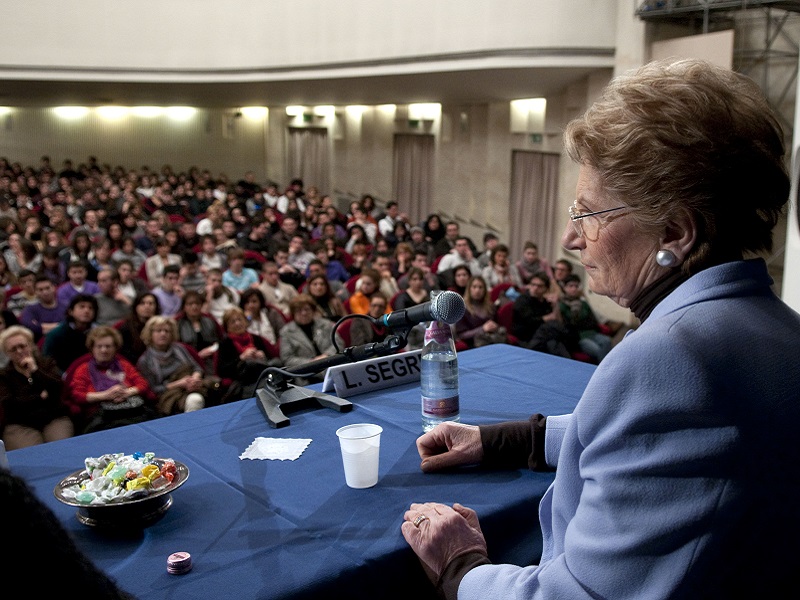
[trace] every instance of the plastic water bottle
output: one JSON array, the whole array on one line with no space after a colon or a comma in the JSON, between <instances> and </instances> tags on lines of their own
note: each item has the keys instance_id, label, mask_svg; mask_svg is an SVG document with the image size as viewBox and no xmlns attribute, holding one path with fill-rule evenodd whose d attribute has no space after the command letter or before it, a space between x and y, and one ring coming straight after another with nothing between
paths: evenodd
<instances>
[{"instance_id":1,"label":"plastic water bottle","mask_svg":"<svg viewBox=\"0 0 800 600\"><path fill-rule=\"evenodd\" d=\"M421 394L422 430L427 432L440 423L446 421L458 421L460 417L459 399L458 360L450 324L433 320L425 330L424 345L421 357ZM438 292L432 292L431 296L433 299Z\"/></svg>"}]
</instances>

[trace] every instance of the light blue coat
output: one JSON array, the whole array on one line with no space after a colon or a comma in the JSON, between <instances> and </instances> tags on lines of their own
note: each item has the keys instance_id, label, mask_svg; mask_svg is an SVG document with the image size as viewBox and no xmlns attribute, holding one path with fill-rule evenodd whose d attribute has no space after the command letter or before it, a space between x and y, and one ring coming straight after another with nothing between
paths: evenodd
<instances>
[{"instance_id":1,"label":"light blue coat","mask_svg":"<svg viewBox=\"0 0 800 600\"><path fill-rule=\"evenodd\" d=\"M556 479L541 501L539 512L545 545L540 566L482 565L468 572L460 584L459 598L562 598L566 599L753 598L799 597L800 531L800 317L770 291L771 280L761 259L731 263L705 270L686 281L661 302L639 329L629 335L600 364L572 415L548 418L545 442L548 463L557 467ZM775 592L782 584L791 586L786 595Z\"/></svg>"}]
</instances>

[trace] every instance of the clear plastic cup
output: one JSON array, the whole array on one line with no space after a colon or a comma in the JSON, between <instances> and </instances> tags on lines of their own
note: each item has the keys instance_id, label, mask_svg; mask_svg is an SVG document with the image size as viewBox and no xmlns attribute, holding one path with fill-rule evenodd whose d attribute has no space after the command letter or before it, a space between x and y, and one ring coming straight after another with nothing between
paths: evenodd
<instances>
[{"instance_id":1,"label":"clear plastic cup","mask_svg":"<svg viewBox=\"0 0 800 600\"><path fill-rule=\"evenodd\" d=\"M353 424L340 428L336 432L340 442L346 483L349 487L359 489L372 487L378 482L378 475L380 439L382 431L380 426L373 424Z\"/></svg>"}]
</instances>

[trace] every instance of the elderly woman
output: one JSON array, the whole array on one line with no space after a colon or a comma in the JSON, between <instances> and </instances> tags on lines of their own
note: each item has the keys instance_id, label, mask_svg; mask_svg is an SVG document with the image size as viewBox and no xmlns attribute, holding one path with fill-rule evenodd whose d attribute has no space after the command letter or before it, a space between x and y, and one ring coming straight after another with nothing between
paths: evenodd
<instances>
[{"instance_id":1,"label":"elderly woman","mask_svg":"<svg viewBox=\"0 0 800 600\"><path fill-rule=\"evenodd\" d=\"M68 438L74 436L74 427L67 410L61 401L62 385L61 374L53 359L39 355L35 348L33 334L25 327L14 325L0 332L0 349L9 359L8 364L0 370L0 433L7 449L11 450Z\"/></svg>"},{"instance_id":2,"label":"elderly woman","mask_svg":"<svg viewBox=\"0 0 800 600\"><path fill-rule=\"evenodd\" d=\"M85 425L83 433L87 433L145 421L154 417L152 406L154 398L147 381L132 363L119 354L123 341L121 333L109 326L100 326L91 330L87 336L86 345L91 355L84 359L78 359L66 376L65 383L70 391L72 404L80 408Z\"/></svg>"},{"instance_id":3,"label":"elderly woman","mask_svg":"<svg viewBox=\"0 0 800 600\"><path fill-rule=\"evenodd\" d=\"M204 368L179 341L177 324L172 318L163 316L153 316L147 322L142 332L142 338L147 348L137 361L137 368L147 380L151 390L157 396L157 409L160 415L168 415L199 410L205 406L205 397L216 382L206 377Z\"/></svg>"},{"instance_id":4,"label":"elderly woman","mask_svg":"<svg viewBox=\"0 0 800 600\"><path fill-rule=\"evenodd\" d=\"M319 314L317 304L311 296L305 293L301 293L290 302L290 309L292 320L281 329L280 336L280 353L281 359L288 370L302 366L312 361L335 355L336 351L331 340L331 333L334 324ZM343 348L342 338L337 338L337 344L339 348ZM322 380L317 377L311 377L311 381Z\"/></svg>"},{"instance_id":5,"label":"elderly woman","mask_svg":"<svg viewBox=\"0 0 800 600\"><path fill-rule=\"evenodd\" d=\"M425 473L472 462L540 469L557 466L555 480L538 507L544 544L539 566L492 565L475 512L459 504L411 504L401 531L447 598L608 598L796 597L800 591L795 573L800 516L797 506L799 391L800 317L774 295L764 260L744 257L771 248L772 232L790 193L780 124L756 84L744 76L697 60L652 63L611 82L600 100L565 130L567 153L580 164L576 199L561 243L580 255L592 291L631 309L643 323L603 358L572 415L544 417L540 414L523 423L480 426L444 423L417 441Z\"/></svg>"}]
</instances>

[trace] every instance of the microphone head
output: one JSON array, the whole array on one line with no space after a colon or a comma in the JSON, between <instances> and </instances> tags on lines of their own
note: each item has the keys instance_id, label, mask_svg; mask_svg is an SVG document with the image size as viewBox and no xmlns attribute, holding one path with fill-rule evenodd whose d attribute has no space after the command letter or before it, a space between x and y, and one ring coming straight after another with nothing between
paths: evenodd
<instances>
[{"instance_id":1,"label":"microphone head","mask_svg":"<svg viewBox=\"0 0 800 600\"><path fill-rule=\"evenodd\" d=\"M464 315L466 311L466 307L463 297L456 292L449 290L439 294L431 301L431 312L437 321L441 321L451 325L457 323Z\"/></svg>"}]
</instances>

